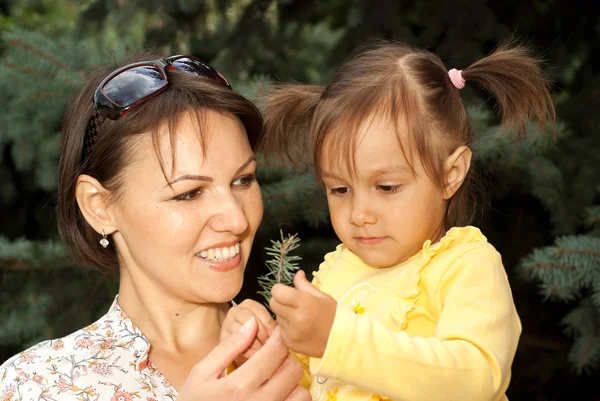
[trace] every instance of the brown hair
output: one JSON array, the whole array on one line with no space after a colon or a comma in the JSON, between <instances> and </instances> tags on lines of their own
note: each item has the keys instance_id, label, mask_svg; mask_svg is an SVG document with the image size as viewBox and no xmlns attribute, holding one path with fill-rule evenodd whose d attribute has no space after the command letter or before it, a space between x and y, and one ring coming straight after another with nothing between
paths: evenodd
<instances>
[{"instance_id":1,"label":"brown hair","mask_svg":"<svg viewBox=\"0 0 600 401\"><path fill-rule=\"evenodd\" d=\"M93 112L93 93L104 77L114 70L117 66L98 70L91 74L81 90L75 97L65 115L63 123L63 138L59 168L58 200L57 211L59 232L64 242L78 261L83 264L109 274L118 274L118 262L117 251L112 244L104 250L98 243L100 236L85 220L75 199L76 182L79 174L87 174L95 178L117 198L122 181L120 175L134 150L133 136L148 132L152 133L155 150L158 153L158 128L164 124L168 125L171 144L175 141L177 121L183 112L193 112L200 120L203 111L208 109L235 116L243 122L252 146L260 141L263 121L260 112L249 100L215 81L178 71L167 70L169 87L159 95L139 106L117 121L106 119L97 133L97 139L92 151L82 161L82 152L86 127ZM122 65L139 61L159 59L163 57L147 53L138 55L125 61ZM205 133L199 132L204 152L206 148Z\"/></svg>"},{"instance_id":2,"label":"brown hair","mask_svg":"<svg viewBox=\"0 0 600 401\"><path fill-rule=\"evenodd\" d=\"M471 145L472 138L467 113L458 90L452 83L441 59L432 52L416 49L404 44L386 41L368 45L362 48L341 67L327 87L291 84L272 87L264 91L261 100L265 122L265 133L261 147L269 161L274 155L299 167L312 163L317 177L321 178L320 161L326 139L345 151L339 153L340 160L353 172L353 161L359 127L371 118L388 118L394 124L404 155L410 164L415 151L428 175L441 187L445 185L444 160L461 145ZM469 82L476 82L493 94L497 101L504 127L517 131L519 136L525 136L527 120L534 117L543 125L548 118L556 118L549 90L549 84L542 74L540 60L531 56L528 49L508 41L500 45L492 54L477 61L462 71L462 77ZM463 184L448 202L445 223L446 227L467 225L472 221L478 209L474 171L469 171ZM311 160L306 160L306 155L312 155Z\"/></svg>"}]
</instances>

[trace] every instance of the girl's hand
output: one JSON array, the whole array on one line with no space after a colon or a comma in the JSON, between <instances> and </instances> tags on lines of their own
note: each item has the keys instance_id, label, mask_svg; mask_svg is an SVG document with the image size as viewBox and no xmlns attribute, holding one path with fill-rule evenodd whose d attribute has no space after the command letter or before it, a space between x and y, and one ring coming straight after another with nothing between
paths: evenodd
<instances>
[{"instance_id":1,"label":"girl's hand","mask_svg":"<svg viewBox=\"0 0 600 401\"><path fill-rule=\"evenodd\" d=\"M251 346L242 354L237 357L234 362L239 367L241 366L264 345L273 332L277 324L273 319L267 309L259 303L250 299L246 299L238 305L232 307L228 312L221 328L221 333L220 337L222 342L227 337L235 333L253 316L258 324L258 332Z\"/></svg>"},{"instance_id":2,"label":"girl's hand","mask_svg":"<svg viewBox=\"0 0 600 401\"><path fill-rule=\"evenodd\" d=\"M237 357L246 351L255 339L258 331L258 326L255 319L250 319L240 330L226 338L205 358L194 367L180 391L178 401L213 401L217 400L230 401L310 401L309 392L298 384L303 375L303 370L300 364L289 352L286 346L282 343L279 329L275 330L264 346L243 366L225 377L221 377L223 372L233 361Z\"/></svg>"},{"instance_id":3,"label":"girl's hand","mask_svg":"<svg viewBox=\"0 0 600 401\"><path fill-rule=\"evenodd\" d=\"M270 307L277 316L277 322L281 330L281 336L284 344L294 351L306 355L319 358L323 356L336 313L337 303L335 299L317 289L307 280L304 272L300 270L294 278L294 288L279 284L275 285L272 290L272 298L270 302Z\"/></svg>"}]
</instances>

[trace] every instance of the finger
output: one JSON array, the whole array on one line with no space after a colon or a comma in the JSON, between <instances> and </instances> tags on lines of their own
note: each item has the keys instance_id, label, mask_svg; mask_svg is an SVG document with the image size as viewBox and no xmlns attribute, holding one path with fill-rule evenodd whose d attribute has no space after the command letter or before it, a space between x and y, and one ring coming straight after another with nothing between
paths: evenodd
<instances>
[{"instance_id":1,"label":"finger","mask_svg":"<svg viewBox=\"0 0 600 401\"><path fill-rule=\"evenodd\" d=\"M298 351L294 349L293 350L293 345L289 338L288 334L288 330L292 330L294 325L290 325L290 324L286 319L282 318L278 319L280 320L279 326L281 331L281 340L285 346L294 351Z\"/></svg>"},{"instance_id":2,"label":"finger","mask_svg":"<svg viewBox=\"0 0 600 401\"><path fill-rule=\"evenodd\" d=\"M251 347L246 350L242 355L237 357L234 361L236 366L239 367L241 366L249 359L261 348L262 348L262 345L257 346L253 345L257 342L255 341Z\"/></svg>"},{"instance_id":3,"label":"finger","mask_svg":"<svg viewBox=\"0 0 600 401\"><path fill-rule=\"evenodd\" d=\"M263 307L261 311L260 308L245 301L238 306L235 315L235 320L240 326L252 317L255 317L258 323L258 330L257 337L263 345L265 343L272 332L268 327L263 321L267 322L271 317L268 311Z\"/></svg>"},{"instance_id":4,"label":"finger","mask_svg":"<svg viewBox=\"0 0 600 401\"><path fill-rule=\"evenodd\" d=\"M257 337L250 346L249 349L256 351L262 347L264 343ZM231 333L222 333L223 336L226 336L234 333L239 330L242 326L242 324L240 324L237 321L230 325Z\"/></svg>"},{"instance_id":5,"label":"finger","mask_svg":"<svg viewBox=\"0 0 600 401\"><path fill-rule=\"evenodd\" d=\"M236 313L232 313L233 317L233 320L241 324L243 324L248 320L253 317L257 317L256 316L252 310L241 305L238 305L233 311ZM257 318L257 323L261 323L258 320Z\"/></svg>"},{"instance_id":6,"label":"finger","mask_svg":"<svg viewBox=\"0 0 600 401\"><path fill-rule=\"evenodd\" d=\"M292 354L288 353L287 357L281 366L264 385L260 388L261 395L260 399L269 400L287 400L297 388L304 372L302 366Z\"/></svg>"},{"instance_id":7,"label":"finger","mask_svg":"<svg viewBox=\"0 0 600 401\"><path fill-rule=\"evenodd\" d=\"M236 367L239 368L256 353L256 351L251 349L248 349L247 351L242 354L242 355L237 357L234 361Z\"/></svg>"},{"instance_id":8,"label":"finger","mask_svg":"<svg viewBox=\"0 0 600 401\"><path fill-rule=\"evenodd\" d=\"M252 350L257 351L263 347L263 344L257 340L255 340L248 349L248 351Z\"/></svg>"},{"instance_id":9,"label":"finger","mask_svg":"<svg viewBox=\"0 0 600 401\"><path fill-rule=\"evenodd\" d=\"M225 369L239 356L247 350L255 338L258 326L255 319L250 319L247 323L240 328L237 332L232 334L219 343L207 356L194 367L194 376L203 379L218 378Z\"/></svg>"},{"instance_id":10,"label":"finger","mask_svg":"<svg viewBox=\"0 0 600 401\"><path fill-rule=\"evenodd\" d=\"M236 321L232 321L234 322L229 323L227 327L222 333L222 339L232 334L233 334L239 330L243 324L240 323Z\"/></svg>"},{"instance_id":11,"label":"finger","mask_svg":"<svg viewBox=\"0 0 600 401\"><path fill-rule=\"evenodd\" d=\"M221 326L222 327L221 338L223 338L229 334L233 334L248 320L254 315L247 310L247 309L240 306L234 306L229 309Z\"/></svg>"},{"instance_id":12,"label":"finger","mask_svg":"<svg viewBox=\"0 0 600 401\"><path fill-rule=\"evenodd\" d=\"M277 315L277 322L279 323L280 318L284 318L289 320L296 310L297 309L281 303L273 297L270 301L270 307L273 312Z\"/></svg>"},{"instance_id":13,"label":"finger","mask_svg":"<svg viewBox=\"0 0 600 401\"><path fill-rule=\"evenodd\" d=\"M221 329L220 338L222 340L227 337L239 328L240 327L231 327L235 325L237 326L235 323L235 317L232 312L233 308L230 308L223 321L221 325Z\"/></svg>"},{"instance_id":14,"label":"finger","mask_svg":"<svg viewBox=\"0 0 600 401\"><path fill-rule=\"evenodd\" d=\"M311 396L308 390L303 387L304 386L298 385L297 386L292 392L285 400L286 401L311 401Z\"/></svg>"},{"instance_id":15,"label":"finger","mask_svg":"<svg viewBox=\"0 0 600 401\"><path fill-rule=\"evenodd\" d=\"M269 319L265 322L260 322L267 327L267 331L269 332L269 336L270 336L277 326L277 322L274 317L271 313Z\"/></svg>"},{"instance_id":16,"label":"finger","mask_svg":"<svg viewBox=\"0 0 600 401\"><path fill-rule=\"evenodd\" d=\"M299 270L296 274L293 281L295 287L298 290L305 293L308 293L315 296L320 297L324 294L319 290L307 279L304 270Z\"/></svg>"},{"instance_id":17,"label":"finger","mask_svg":"<svg viewBox=\"0 0 600 401\"><path fill-rule=\"evenodd\" d=\"M253 355L255 355L258 350L256 350L251 348L247 350L242 356L246 360L250 359Z\"/></svg>"},{"instance_id":18,"label":"finger","mask_svg":"<svg viewBox=\"0 0 600 401\"><path fill-rule=\"evenodd\" d=\"M291 349L290 344L289 337L288 333L293 332L295 325L290 323L290 320L289 320L283 316L278 315L278 325L280 332L281 340L285 346Z\"/></svg>"},{"instance_id":19,"label":"finger","mask_svg":"<svg viewBox=\"0 0 600 401\"><path fill-rule=\"evenodd\" d=\"M262 346L268 339L270 335L269 334L266 328L263 324L259 322L258 325L258 329L255 342L258 341L258 343ZM241 327L241 325L246 321L236 321L234 326L237 328L238 326ZM252 317L257 321L258 321L257 317Z\"/></svg>"},{"instance_id":20,"label":"finger","mask_svg":"<svg viewBox=\"0 0 600 401\"><path fill-rule=\"evenodd\" d=\"M249 309L253 312L257 319L266 329L269 336L270 336L276 326L276 323L271 315L267 309L261 304L253 300L245 300L241 305Z\"/></svg>"},{"instance_id":21,"label":"finger","mask_svg":"<svg viewBox=\"0 0 600 401\"><path fill-rule=\"evenodd\" d=\"M280 331L277 327L272 335L264 346L250 359L241 367L228 376L233 380L238 381L244 388L251 389L257 388L274 374L289 354L287 347L281 341Z\"/></svg>"},{"instance_id":22,"label":"finger","mask_svg":"<svg viewBox=\"0 0 600 401\"><path fill-rule=\"evenodd\" d=\"M273 299L282 304L293 307L298 307L298 290L294 288L281 284L275 284L272 288L271 294Z\"/></svg>"}]
</instances>

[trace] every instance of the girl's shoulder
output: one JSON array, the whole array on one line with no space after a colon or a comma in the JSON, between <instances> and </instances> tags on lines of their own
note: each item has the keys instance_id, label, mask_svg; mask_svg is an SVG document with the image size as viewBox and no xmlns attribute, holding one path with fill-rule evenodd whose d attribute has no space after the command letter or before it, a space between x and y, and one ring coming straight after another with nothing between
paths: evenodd
<instances>
[{"instance_id":1,"label":"girl's shoulder","mask_svg":"<svg viewBox=\"0 0 600 401\"><path fill-rule=\"evenodd\" d=\"M476 268L485 269L487 268L504 270L501 256L494 246L487 241L487 239L478 228L469 226L467 227L455 227L448 231L446 235L439 241L433 245L425 244L423 251L424 268L431 274L436 273L437 276L445 274L449 270Z\"/></svg>"},{"instance_id":2,"label":"girl's shoulder","mask_svg":"<svg viewBox=\"0 0 600 401\"><path fill-rule=\"evenodd\" d=\"M468 257L475 251L480 254L488 254L494 258L498 253L494 246L490 244L479 228L471 226L465 227L454 227L446 232L444 237L434 244L429 243L425 243L423 250L424 254L430 256L433 260L434 256L438 259L456 259Z\"/></svg>"}]
</instances>

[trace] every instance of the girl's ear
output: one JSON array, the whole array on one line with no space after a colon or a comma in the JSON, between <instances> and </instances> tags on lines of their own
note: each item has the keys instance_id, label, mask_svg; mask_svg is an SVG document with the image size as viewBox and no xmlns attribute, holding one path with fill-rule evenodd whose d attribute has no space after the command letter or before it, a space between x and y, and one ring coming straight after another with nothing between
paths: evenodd
<instances>
[{"instance_id":1,"label":"girl's ear","mask_svg":"<svg viewBox=\"0 0 600 401\"><path fill-rule=\"evenodd\" d=\"M466 146L461 146L447 157L445 164L445 179L446 183L443 191L444 199L450 199L458 190L464 181L469 170L472 156L472 151Z\"/></svg>"},{"instance_id":2,"label":"girl's ear","mask_svg":"<svg viewBox=\"0 0 600 401\"><path fill-rule=\"evenodd\" d=\"M88 175L82 174L77 179L75 194L79 208L87 222L100 234L104 231L106 235L113 233L116 229L113 215L110 209L110 197L111 193L101 185L99 181Z\"/></svg>"}]
</instances>

